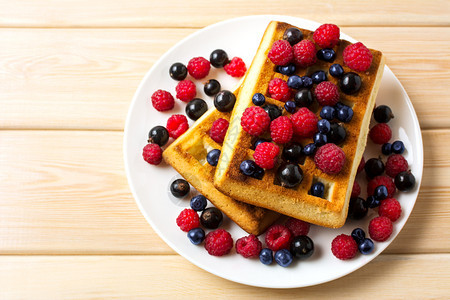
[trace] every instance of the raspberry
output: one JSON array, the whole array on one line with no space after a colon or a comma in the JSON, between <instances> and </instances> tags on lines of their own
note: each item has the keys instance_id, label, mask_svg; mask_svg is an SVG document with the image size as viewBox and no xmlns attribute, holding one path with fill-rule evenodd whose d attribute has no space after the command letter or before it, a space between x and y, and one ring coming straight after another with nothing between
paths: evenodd
<instances>
[{"instance_id":1,"label":"raspberry","mask_svg":"<svg viewBox=\"0 0 450 300\"><path fill-rule=\"evenodd\" d=\"M266 231L265 241L268 248L274 251L279 251L277 250L288 248L291 241L292 235L292 234L289 229L285 226L281 225L273 225Z\"/></svg>"},{"instance_id":2,"label":"raspberry","mask_svg":"<svg viewBox=\"0 0 450 300\"><path fill-rule=\"evenodd\" d=\"M253 155L256 164L262 168L268 169L272 169L275 165L277 161L277 157L279 153L279 147L276 145L272 143L268 142L264 142L259 144L258 144Z\"/></svg>"},{"instance_id":3,"label":"raspberry","mask_svg":"<svg viewBox=\"0 0 450 300\"><path fill-rule=\"evenodd\" d=\"M388 197L391 198L395 194L396 190L395 183L394 185L393 179L385 175L380 175L382 176L377 176L370 180L367 185L367 192L368 196L370 196L374 194L374 192L375 188L381 185L387 186L386 187L388 191Z\"/></svg>"},{"instance_id":4,"label":"raspberry","mask_svg":"<svg viewBox=\"0 0 450 300\"><path fill-rule=\"evenodd\" d=\"M318 130L317 125L318 120L317 116L313 113L306 107L301 107L296 113L291 115L290 119L293 125L294 135L300 138L312 137Z\"/></svg>"},{"instance_id":5,"label":"raspberry","mask_svg":"<svg viewBox=\"0 0 450 300\"><path fill-rule=\"evenodd\" d=\"M358 182L355 179L353 186L351 194L351 198L356 198L360 195L361 191L361 188Z\"/></svg>"},{"instance_id":6,"label":"raspberry","mask_svg":"<svg viewBox=\"0 0 450 300\"><path fill-rule=\"evenodd\" d=\"M408 169L408 163L404 157L399 154L395 154L388 157L385 167L386 174L391 177L394 178L398 173L409 170Z\"/></svg>"},{"instance_id":7,"label":"raspberry","mask_svg":"<svg viewBox=\"0 0 450 300\"><path fill-rule=\"evenodd\" d=\"M245 63L242 59L238 57L234 57L229 63L224 66L224 69L227 74L233 77L240 77L244 76L247 69Z\"/></svg>"},{"instance_id":8,"label":"raspberry","mask_svg":"<svg viewBox=\"0 0 450 300\"><path fill-rule=\"evenodd\" d=\"M323 24L316 29L313 34L313 38L315 42L319 47L324 48L332 48L338 44L340 36L340 31L339 27L333 24Z\"/></svg>"},{"instance_id":9,"label":"raspberry","mask_svg":"<svg viewBox=\"0 0 450 300\"><path fill-rule=\"evenodd\" d=\"M147 144L143 149L143 153L142 153L144 160L148 162L149 164L156 165L160 164L160 163L162 159L162 151L159 145L155 144Z\"/></svg>"},{"instance_id":10,"label":"raspberry","mask_svg":"<svg viewBox=\"0 0 450 300\"><path fill-rule=\"evenodd\" d=\"M357 174L358 174L363 170L364 170L365 165L365 161L364 157L362 157L359 165L357 170Z\"/></svg>"},{"instance_id":11,"label":"raspberry","mask_svg":"<svg viewBox=\"0 0 450 300\"><path fill-rule=\"evenodd\" d=\"M163 90L157 90L152 94L151 99L152 104L155 109L159 111L166 111L172 109L174 106L174 99L172 95L168 92Z\"/></svg>"},{"instance_id":12,"label":"raspberry","mask_svg":"<svg viewBox=\"0 0 450 300\"><path fill-rule=\"evenodd\" d=\"M345 64L352 69L356 71L363 72L368 70L372 62L373 57L371 51L365 46L360 42L353 44L346 47L343 52L343 59Z\"/></svg>"},{"instance_id":13,"label":"raspberry","mask_svg":"<svg viewBox=\"0 0 450 300\"><path fill-rule=\"evenodd\" d=\"M302 68L304 68L313 65L317 60L316 54L316 50L315 46L313 42L309 40L303 40L293 46L294 60L295 64Z\"/></svg>"},{"instance_id":14,"label":"raspberry","mask_svg":"<svg viewBox=\"0 0 450 300\"><path fill-rule=\"evenodd\" d=\"M196 79L200 79L205 77L209 74L210 68L210 62L204 58L202 57L196 57L191 59L188 63L187 68L188 72L192 77Z\"/></svg>"},{"instance_id":15,"label":"raspberry","mask_svg":"<svg viewBox=\"0 0 450 300\"><path fill-rule=\"evenodd\" d=\"M217 229L207 234L205 240L205 248L210 255L217 256L222 256L229 253L233 246L233 240L230 234L226 231L222 229Z\"/></svg>"},{"instance_id":16,"label":"raspberry","mask_svg":"<svg viewBox=\"0 0 450 300\"><path fill-rule=\"evenodd\" d=\"M274 142L279 144L283 144L287 143L291 140L293 133L292 123L288 117L286 116L280 116L271 122L270 127L270 131L271 137Z\"/></svg>"},{"instance_id":17,"label":"raspberry","mask_svg":"<svg viewBox=\"0 0 450 300\"><path fill-rule=\"evenodd\" d=\"M305 235L309 234L310 224L304 221L290 217L285 224L286 227L291 231L294 236Z\"/></svg>"},{"instance_id":18,"label":"raspberry","mask_svg":"<svg viewBox=\"0 0 450 300\"><path fill-rule=\"evenodd\" d=\"M342 169L345 163L346 158L345 154L341 148L332 143L328 143L318 149L314 157L314 161L317 167L322 171L327 174L338 174Z\"/></svg>"},{"instance_id":19,"label":"raspberry","mask_svg":"<svg viewBox=\"0 0 450 300\"><path fill-rule=\"evenodd\" d=\"M393 226L391 221L388 217L380 216L375 218L370 221L368 230L369 232L370 237L375 241L381 242L385 241L389 238L393 231Z\"/></svg>"},{"instance_id":20,"label":"raspberry","mask_svg":"<svg viewBox=\"0 0 450 300\"><path fill-rule=\"evenodd\" d=\"M389 198L382 201L378 210L379 216L383 216L388 218L393 222L394 222L400 217L402 210L399 202L394 198Z\"/></svg>"},{"instance_id":21,"label":"raspberry","mask_svg":"<svg viewBox=\"0 0 450 300\"><path fill-rule=\"evenodd\" d=\"M184 102L188 102L192 100L196 95L196 87L194 83L190 80L181 80L177 85L175 89L176 91L176 98L177 98Z\"/></svg>"},{"instance_id":22,"label":"raspberry","mask_svg":"<svg viewBox=\"0 0 450 300\"><path fill-rule=\"evenodd\" d=\"M374 143L378 144L382 144L386 143L390 140L392 136L392 132L389 126L385 123L379 123L370 129L369 134L369 136Z\"/></svg>"},{"instance_id":23,"label":"raspberry","mask_svg":"<svg viewBox=\"0 0 450 300\"><path fill-rule=\"evenodd\" d=\"M248 258L258 257L260 252L262 249L262 244L260 240L254 235L250 234L250 235L245 237L239 238L236 242L235 249L236 247L236 252L242 255L243 257Z\"/></svg>"},{"instance_id":24,"label":"raspberry","mask_svg":"<svg viewBox=\"0 0 450 300\"><path fill-rule=\"evenodd\" d=\"M223 118L219 118L213 122L212 126L210 130L210 136L215 142L219 143L223 143L223 141L229 126L229 122Z\"/></svg>"},{"instance_id":25,"label":"raspberry","mask_svg":"<svg viewBox=\"0 0 450 300\"><path fill-rule=\"evenodd\" d=\"M358 248L357 244L353 238L349 235L341 234L334 238L331 244L331 250L334 256L341 260L347 260L352 258L355 257L358 250Z\"/></svg>"},{"instance_id":26,"label":"raspberry","mask_svg":"<svg viewBox=\"0 0 450 300\"><path fill-rule=\"evenodd\" d=\"M169 136L175 139L177 138L185 132L189 127L187 119L184 115L178 114L174 114L168 119L166 127L169 133Z\"/></svg>"},{"instance_id":27,"label":"raspberry","mask_svg":"<svg viewBox=\"0 0 450 300\"><path fill-rule=\"evenodd\" d=\"M317 85L314 91L315 96L318 102L321 106L334 106L339 100L339 93L338 88L336 85L329 81L323 81Z\"/></svg>"},{"instance_id":28,"label":"raspberry","mask_svg":"<svg viewBox=\"0 0 450 300\"><path fill-rule=\"evenodd\" d=\"M176 220L177 225L179 226L182 231L187 232L192 229L196 228L200 226L200 222L199 217L197 212L192 209L184 209L179 215Z\"/></svg>"},{"instance_id":29,"label":"raspberry","mask_svg":"<svg viewBox=\"0 0 450 300\"><path fill-rule=\"evenodd\" d=\"M263 108L256 106L252 106L245 109L241 119L241 125L245 131L251 135L255 136L259 136L267 130L270 124L270 118L267 112Z\"/></svg>"},{"instance_id":30,"label":"raspberry","mask_svg":"<svg viewBox=\"0 0 450 300\"><path fill-rule=\"evenodd\" d=\"M269 52L268 53L268 58L276 65L278 65L283 66L288 64L293 58L293 51L292 47L288 41L286 40L278 40L273 43L273 44Z\"/></svg>"},{"instance_id":31,"label":"raspberry","mask_svg":"<svg viewBox=\"0 0 450 300\"><path fill-rule=\"evenodd\" d=\"M268 91L270 95L270 97L276 100L282 101L285 102L291 98L291 91L287 84L287 82L279 78L274 78L269 82Z\"/></svg>"}]
</instances>

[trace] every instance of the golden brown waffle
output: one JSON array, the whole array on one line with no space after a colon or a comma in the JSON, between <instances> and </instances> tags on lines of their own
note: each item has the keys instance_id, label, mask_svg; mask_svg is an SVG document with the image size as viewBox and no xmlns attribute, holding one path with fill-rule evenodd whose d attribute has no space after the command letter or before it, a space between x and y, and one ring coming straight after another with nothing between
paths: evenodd
<instances>
[{"instance_id":1,"label":"golden brown waffle","mask_svg":"<svg viewBox=\"0 0 450 300\"><path fill-rule=\"evenodd\" d=\"M252 96L256 93L262 93L266 98L266 103L273 104L281 107L285 104L269 97L268 86L270 80L277 77L287 80L289 77L275 72L275 66L266 56L274 41L282 39L285 29L295 26L284 23L272 21L267 28L243 84L231 117L230 126L224 142L224 149L218 164L214 180L215 186L224 193L234 198L247 203L266 208L312 223L333 228L341 227L345 222L354 178L366 144L369 123L384 68L384 58L381 52L372 49L373 59L371 67L365 72L355 72L360 75L362 82L362 88L354 95L347 95L341 92L341 102L352 107L354 112L352 121L344 124L347 134L346 140L341 146L346 156L346 162L342 171L336 175L329 175L324 173L317 168L312 157L307 157L300 165L304 175L303 181L295 189L282 187L277 181L275 175L277 167L266 171L264 177L260 180L243 175L239 170L240 163L244 160L253 158L252 142L255 140L241 128L240 119L245 109L252 105ZM337 59L332 63L318 60L316 64L308 68L297 70L296 74L300 76L309 75L318 70L323 70L327 72L331 64L338 63L343 66L345 72L353 71L343 64L342 53L344 48L351 43L342 39L335 48ZM310 186L317 181L324 183L325 187L325 199L309 195ZM313 32L299 28L303 33L304 39L312 39ZM319 116L320 108L316 102L309 108ZM298 140L303 146L312 142L312 138ZM328 80L338 85L337 80L329 75Z\"/></svg>"}]
</instances>

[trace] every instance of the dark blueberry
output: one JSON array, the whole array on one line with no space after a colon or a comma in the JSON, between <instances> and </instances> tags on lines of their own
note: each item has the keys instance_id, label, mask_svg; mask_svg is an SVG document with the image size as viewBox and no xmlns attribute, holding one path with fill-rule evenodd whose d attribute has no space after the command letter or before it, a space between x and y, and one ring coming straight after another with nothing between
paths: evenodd
<instances>
[{"instance_id":1,"label":"dark blueberry","mask_svg":"<svg viewBox=\"0 0 450 300\"><path fill-rule=\"evenodd\" d=\"M361 79L359 75L355 73L351 72L350 72L343 75L340 81L340 87L343 92L347 94L353 94L357 92L358 92L361 87Z\"/></svg>"},{"instance_id":2,"label":"dark blueberry","mask_svg":"<svg viewBox=\"0 0 450 300\"><path fill-rule=\"evenodd\" d=\"M388 196L388 191L386 186L382 185L378 186L377 186L374 191L374 196L376 199L381 201L382 200L386 199Z\"/></svg>"},{"instance_id":3,"label":"dark blueberry","mask_svg":"<svg viewBox=\"0 0 450 300\"><path fill-rule=\"evenodd\" d=\"M334 107L329 106L325 106L321 109L320 116L323 120L324 119L331 121L332 120L336 117L336 111Z\"/></svg>"},{"instance_id":4,"label":"dark blueberry","mask_svg":"<svg viewBox=\"0 0 450 300\"><path fill-rule=\"evenodd\" d=\"M216 49L218 50L214 50L210 55L210 63L216 68L221 68L229 62L228 56L226 52L225 51L221 49Z\"/></svg>"},{"instance_id":5,"label":"dark blueberry","mask_svg":"<svg viewBox=\"0 0 450 300\"><path fill-rule=\"evenodd\" d=\"M185 79L188 73L187 70L186 66L183 64L178 62L173 64L172 64L169 70L170 77L175 80L176 80L180 81Z\"/></svg>"},{"instance_id":6,"label":"dark blueberry","mask_svg":"<svg viewBox=\"0 0 450 300\"><path fill-rule=\"evenodd\" d=\"M388 123L394 116L391 109L388 106L384 105L380 105L375 108L373 114L375 120L379 123Z\"/></svg>"},{"instance_id":7,"label":"dark blueberry","mask_svg":"<svg viewBox=\"0 0 450 300\"><path fill-rule=\"evenodd\" d=\"M301 183L303 179L303 172L301 168L296 164L289 163L287 164L283 164L278 168L277 173L277 177L283 187L293 188Z\"/></svg>"},{"instance_id":8,"label":"dark blueberry","mask_svg":"<svg viewBox=\"0 0 450 300\"><path fill-rule=\"evenodd\" d=\"M405 148L405 147L402 141L396 141L392 143L392 152L398 154L402 154L404 152Z\"/></svg>"},{"instance_id":9,"label":"dark blueberry","mask_svg":"<svg viewBox=\"0 0 450 300\"><path fill-rule=\"evenodd\" d=\"M327 144L328 140L327 135L322 133L318 132L313 137L314 144L318 147L322 146L326 144Z\"/></svg>"},{"instance_id":10,"label":"dark blueberry","mask_svg":"<svg viewBox=\"0 0 450 300\"><path fill-rule=\"evenodd\" d=\"M203 100L198 98L196 98L192 100L186 105L185 110L186 114L190 119L195 120L199 119L208 109L207 103Z\"/></svg>"},{"instance_id":11,"label":"dark blueberry","mask_svg":"<svg viewBox=\"0 0 450 300\"><path fill-rule=\"evenodd\" d=\"M330 131L328 134L329 142L338 145L342 143L346 138L347 133L344 127L336 123L331 123L330 127Z\"/></svg>"},{"instance_id":12,"label":"dark blueberry","mask_svg":"<svg viewBox=\"0 0 450 300\"><path fill-rule=\"evenodd\" d=\"M285 66L277 66L276 68L276 72L281 73L281 74L289 76L294 74L296 70L296 68L295 64L292 64L292 63Z\"/></svg>"},{"instance_id":13,"label":"dark blueberry","mask_svg":"<svg viewBox=\"0 0 450 300\"><path fill-rule=\"evenodd\" d=\"M358 248L361 254L365 255L369 254L373 251L374 247L374 244L372 240L368 238L365 238L358 246Z\"/></svg>"},{"instance_id":14,"label":"dark blueberry","mask_svg":"<svg viewBox=\"0 0 450 300\"><path fill-rule=\"evenodd\" d=\"M297 163L300 159L302 155L302 146L299 144L292 144L285 147L284 148L282 154L282 158L285 160L295 163Z\"/></svg>"},{"instance_id":15,"label":"dark blueberry","mask_svg":"<svg viewBox=\"0 0 450 300\"><path fill-rule=\"evenodd\" d=\"M310 144L305 145L303 149L303 153L307 156L311 156L315 154L316 148L315 144L314 143L310 143Z\"/></svg>"},{"instance_id":16,"label":"dark blueberry","mask_svg":"<svg viewBox=\"0 0 450 300\"><path fill-rule=\"evenodd\" d=\"M217 229L221 224L223 220L223 216L222 212L218 209L214 207L211 207L204 210L203 211L200 217L200 221L201 225L208 229Z\"/></svg>"},{"instance_id":17,"label":"dark blueberry","mask_svg":"<svg viewBox=\"0 0 450 300\"><path fill-rule=\"evenodd\" d=\"M335 105L335 109L337 110L343 108L345 105L341 102L337 102Z\"/></svg>"},{"instance_id":18,"label":"dark blueberry","mask_svg":"<svg viewBox=\"0 0 450 300\"><path fill-rule=\"evenodd\" d=\"M258 166L257 165L255 171L251 177L255 178L256 179L261 180L263 177L265 173L264 169Z\"/></svg>"},{"instance_id":19,"label":"dark blueberry","mask_svg":"<svg viewBox=\"0 0 450 300\"><path fill-rule=\"evenodd\" d=\"M359 228L356 228L352 231L351 235L352 237L358 245L365 239L365 233L363 229Z\"/></svg>"},{"instance_id":20,"label":"dark blueberry","mask_svg":"<svg viewBox=\"0 0 450 300\"><path fill-rule=\"evenodd\" d=\"M367 215L368 211L367 207L365 205L365 200L359 197L355 198L351 198L350 200L348 212L348 218L355 220L359 220L363 218Z\"/></svg>"},{"instance_id":21,"label":"dark blueberry","mask_svg":"<svg viewBox=\"0 0 450 300\"><path fill-rule=\"evenodd\" d=\"M202 211L206 208L207 204L207 198L202 195L195 195L190 201L190 206L193 210L198 211Z\"/></svg>"},{"instance_id":22,"label":"dark blueberry","mask_svg":"<svg viewBox=\"0 0 450 300\"><path fill-rule=\"evenodd\" d=\"M388 143L386 143L382 145L382 149L381 150L384 155L390 155L392 152L392 144Z\"/></svg>"},{"instance_id":23,"label":"dark blueberry","mask_svg":"<svg viewBox=\"0 0 450 300\"><path fill-rule=\"evenodd\" d=\"M307 88L311 88L313 85L313 80L310 78L312 77L305 76L301 77L302 79L302 81L303 87Z\"/></svg>"},{"instance_id":24,"label":"dark blueberry","mask_svg":"<svg viewBox=\"0 0 450 300\"><path fill-rule=\"evenodd\" d=\"M294 89L298 89L302 88L303 85L301 77L300 77L297 75L293 75L288 78L287 83L288 87Z\"/></svg>"},{"instance_id":25,"label":"dark blueberry","mask_svg":"<svg viewBox=\"0 0 450 300\"><path fill-rule=\"evenodd\" d=\"M221 151L217 149L214 149L209 152L208 153L206 159L207 157L207 162L212 166L217 166L218 161L221 153Z\"/></svg>"},{"instance_id":26,"label":"dark blueberry","mask_svg":"<svg viewBox=\"0 0 450 300\"><path fill-rule=\"evenodd\" d=\"M344 71L343 67L339 64L333 64L329 69L329 74L334 77L336 78L340 78L344 73Z\"/></svg>"},{"instance_id":27,"label":"dark blueberry","mask_svg":"<svg viewBox=\"0 0 450 300\"><path fill-rule=\"evenodd\" d=\"M395 182L395 186L401 191L405 192L411 190L415 185L415 178L413 174L409 171L403 171L396 175L394 182Z\"/></svg>"},{"instance_id":28,"label":"dark blueberry","mask_svg":"<svg viewBox=\"0 0 450 300\"><path fill-rule=\"evenodd\" d=\"M380 200L379 200L373 196L369 196L366 201L365 203L366 207L371 208L375 208L379 206L380 204Z\"/></svg>"},{"instance_id":29,"label":"dark blueberry","mask_svg":"<svg viewBox=\"0 0 450 300\"><path fill-rule=\"evenodd\" d=\"M304 235L300 235L293 238L290 245L290 250L294 257L301 260L309 258L314 252L314 244L313 242L308 236Z\"/></svg>"},{"instance_id":30,"label":"dark blueberry","mask_svg":"<svg viewBox=\"0 0 450 300\"><path fill-rule=\"evenodd\" d=\"M345 106L337 110L337 119L341 121L346 123L350 122L353 117L354 114L353 109L348 106Z\"/></svg>"},{"instance_id":31,"label":"dark blueberry","mask_svg":"<svg viewBox=\"0 0 450 300\"><path fill-rule=\"evenodd\" d=\"M303 38L303 33L299 29L292 27L287 29L286 29L283 35L283 39L288 41L290 44L292 46L296 44L302 40Z\"/></svg>"},{"instance_id":32,"label":"dark blueberry","mask_svg":"<svg viewBox=\"0 0 450 300\"><path fill-rule=\"evenodd\" d=\"M214 104L217 109L221 112L228 112L232 111L233 108L236 101L236 99L235 95L231 92L227 90L222 90L224 91L220 91L215 97L214 100Z\"/></svg>"},{"instance_id":33,"label":"dark blueberry","mask_svg":"<svg viewBox=\"0 0 450 300\"><path fill-rule=\"evenodd\" d=\"M310 106L313 102L314 99L313 96L312 92L308 89L306 88L304 88L295 93L294 100L298 108L299 107L306 107Z\"/></svg>"},{"instance_id":34,"label":"dark blueberry","mask_svg":"<svg viewBox=\"0 0 450 300\"><path fill-rule=\"evenodd\" d=\"M178 197L176 198L181 198L185 196L189 193L190 189L190 185L189 184L186 180L182 179L178 179L174 181L173 181L170 186L170 190L173 196Z\"/></svg>"},{"instance_id":35,"label":"dark blueberry","mask_svg":"<svg viewBox=\"0 0 450 300\"><path fill-rule=\"evenodd\" d=\"M321 70L312 74L311 76L313 83L317 84L319 83L327 80L327 76L325 72Z\"/></svg>"},{"instance_id":36,"label":"dark blueberry","mask_svg":"<svg viewBox=\"0 0 450 300\"><path fill-rule=\"evenodd\" d=\"M255 150L256 148L259 144L266 142L269 142L269 140L262 138L258 139L255 143L254 146Z\"/></svg>"},{"instance_id":37,"label":"dark blueberry","mask_svg":"<svg viewBox=\"0 0 450 300\"><path fill-rule=\"evenodd\" d=\"M213 79L211 79L207 81L204 86L204 90L205 94L209 96L213 96L217 94L221 89L221 85L220 84L217 80Z\"/></svg>"},{"instance_id":38,"label":"dark blueberry","mask_svg":"<svg viewBox=\"0 0 450 300\"><path fill-rule=\"evenodd\" d=\"M253 175L255 171L257 166L255 162L252 160L244 160L240 165L240 170L243 174L247 176L251 176Z\"/></svg>"},{"instance_id":39,"label":"dark blueberry","mask_svg":"<svg viewBox=\"0 0 450 300\"><path fill-rule=\"evenodd\" d=\"M285 110L290 113L292 114L295 113L296 109L296 103L293 101L287 101L284 106Z\"/></svg>"},{"instance_id":40,"label":"dark blueberry","mask_svg":"<svg viewBox=\"0 0 450 300\"><path fill-rule=\"evenodd\" d=\"M259 258L262 263L266 265L270 265L273 261L273 252L272 250L268 248L263 248L265 249L262 249L259 255Z\"/></svg>"},{"instance_id":41,"label":"dark blueberry","mask_svg":"<svg viewBox=\"0 0 450 300\"><path fill-rule=\"evenodd\" d=\"M385 168L385 167L381 159L375 158L370 158L366 163L364 168L367 176L370 178L373 178L380 175L384 172Z\"/></svg>"},{"instance_id":42,"label":"dark blueberry","mask_svg":"<svg viewBox=\"0 0 450 300\"><path fill-rule=\"evenodd\" d=\"M326 134L330 131L331 127L331 125L329 121L325 119L320 119L317 124L319 132L325 134Z\"/></svg>"},{"instance_id":43,"label":"dark blueberry","mask_svg":"<svg viewBox=\"0 0 450 300\"><path fill-rule=\"evenodd\" d=\"M199 227L197 228L191 229L187 234L188 238L191 242L192 244L197 245L201 244L205 238L205 233L203 229Z\"/></svg>"},{"instance_id":44,"label":"dark blueberry","mask_svg":"<svg viewBox=\"0 0 450 300\"><path fill-rule=\"evenodd\" d=\"M322 198L324 197L324 193L325 187L323 183L321 182L316 182L311 186L310 193L311 195Z\"/></svg>"},{"instance_id":45,"label":"dark blueberry","mask_svg":"<svg viewBox=\"0 0 450 300\"><path fill-rule=\"evenodd\" d=\"M316 54L317 58L320 60L322 60L328 62L332 62L335 60L336 56L336 54L334 50L332 49L320 49Z\"/></svg>"},{"instance_id":46,"label":"dark blueberry","mask_svg":"<svg viewBox=\"0 0 450 300\"><path fill-rule=\"evenodd\" d=\"M265 101L265 96L263 94L259 93L255 93L252 98L252 101L254 105L259 106L260 106L264 105Z\"/></svg>"},{"instance_id":47,"label":"dark blueberry","mask_svg":"<svg viewBox=\"0 0 450 300\"><path fill-rule=\"evenodd\" d=\"M148 142L157 144L160 146L164 146L167 142L169 138L169 134L166 128L162 126L155 126L149 131L148 138Z\"/></svg>"},{"instance_id":48,"label":"dark blueberry","mask_svg":"<svg viewBox=\"0 0 450 300\"><path fill-rule=\"evenodd\" d=\"M277 106L272 104L268 104L262 107L268 114L271 120L272 121L277 118L281 116L282 114L282 110Z\"/></svg>"},{"instance_id":49,"label":"dark blueberry","mask_svg":"<svg viewBox=\"0 0 450 300\"><path fill-rule=\"evenodd\" d=\"M287 267L292 263L293 259L293 257L291 253L288 249L282 249L275 252L274 258L277 263L278 264L283 267Z\"/></svg>"}]
</instances>

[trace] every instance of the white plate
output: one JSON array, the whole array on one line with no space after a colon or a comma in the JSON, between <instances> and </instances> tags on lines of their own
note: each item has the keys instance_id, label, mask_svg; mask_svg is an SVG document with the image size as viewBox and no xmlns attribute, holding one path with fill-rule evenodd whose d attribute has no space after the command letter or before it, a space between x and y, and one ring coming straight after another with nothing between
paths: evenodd
<instances>
[{"instance_id":1,"label":"white plate","mask_svg":"<svg viewBox=\"0 0 450 300\"><path fill-rule=\"evenodd\" d=\"M151 106L150 97L156 89L164 89L173 93L177 82L170 78L168 71L171 64L178 61L185 63L192 57L202 56L208 59L211 52L219 48L224 49L230 57L240 56L249 67L265 29L270 20L279 20L314 31L320 24L308 20L292 17L263 15L238 18L211 25L187 37L174 46L158 60L143 79L132 101L126 122L124 140L124 156L126 172L131 190L142 213L153 228L166 243L181 255L199 267L218 276L237 282L254 286L274 288L288 288L309 286L339 278L365 265L377 256L391 243L403 227L411 212L416 200L422 176L423 162L423 148L420 127L413 107L404 89L390 69L386 66L376 104L388 104L396 116L389 124L393 130L393 140L401 139L407 148L405 154L417 182L414 190L408 193L397 193L397 197L402 206L403 212L401 217L394 225L394 232L388 241L375 244L375 251L369 255L359 255L350 261L340 261L333 256L330 250L331 240L340 233L350 234L354 228L361 227L367 232L368 222L376 214L372 209L363 221L351 221L339 229L328 229L316 226L311 226L310 236L315 244L315 253L310 259L300 262L295 262L286 269L274 263L270 266L263 265L258 259L245 259L234 252L224 257L215 257L208 255L204 247L191 244L184 233L177 227L175 220L180 211L189 205L189 199L175 200L168 194L168 185L178 173L168 165L152 166L142 160L142 149L145 145L149 129L157 125L165 125L168 117L174 113L184 113L184 104L178 100L174 110L163 113L158 112ZM238 81L225 74L224 70L212 68L208 78L217 78L224 89L232 89ZM248 234L229 220L225 220L223 227L230 231L234 240ZM375 145L369 141L365 156L367 158L380 155L380 146ZM198 96L206 100L210 108L213 106L212 98L204 95L202 83L207 79L197 81ZM341 32L341 38L354 42L355 40Z\"/></svg>"}]
</instances>

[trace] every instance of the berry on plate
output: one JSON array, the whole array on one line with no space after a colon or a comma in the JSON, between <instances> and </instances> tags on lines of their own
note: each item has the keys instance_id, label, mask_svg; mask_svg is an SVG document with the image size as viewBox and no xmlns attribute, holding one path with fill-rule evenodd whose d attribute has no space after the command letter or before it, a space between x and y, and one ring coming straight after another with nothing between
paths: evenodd
<instances>
[{"instance_id":1,"label":"berry on plate","mask_svg":"<svg viewBox=\"0 0 450 300\"><path fill-rule=\"evenodd\" d=\"M375 218L370 221L368 230L369 232L370 237L375 241L380 242L386 241L391 235L393 231L393 227L392 222L388 217L380 216Z\"/></svg>"},{"instance_id":2,"label":"berry on plate","mask_svg":"<svg viewBox=\"0 0 450 300\"><path fill-rule=\"evenodd\" d=\"M183 80L186 78L188 72L186 66L183 64L178 62L173 64L172 64L169 70L169 74L171 78L178 81Z\"/></svg>"},{"instance_id":3,"label":"berry on plate","mask_svg":"<svg viewBox=\"0 0 450 300\"><path fill-rule=\"evenodd\" d=\"M385 175L381 175L375 177L368 182L367 187L367 192L368 196L374 195L376 190L379 186L383 186L387 188L388 196L389 197L393 197L396 191L396 188L392 178L389 177Z\"/></svg>"},{"instance_id":4,"label":"berry on plate","mask_svg":"<svg viewBox=\"0 0 450 300\"><path fill-rule=\"evenodd\" d=\"M310 224L304 221L290 217L286 222L285 225L292 233L295 236L302 235L306 235L309 233L310 225Z\"/></svg>"},{"instance_id":5,"label":"berry on plate","mask_svg":"<svg viewBox=\"0 0 450 300\"><path fill-rule=\"evenodd\" d=\"M161 90L157 90L152 94L151 99L152 104L155 109L159 111L166 111L172 109L174 106L174 99L172 95L167 91Z\"/></svg>"},{"instance_id":6,"label":"berry on plate","mask_svg":"<svg viewBox=\"0 0 450 300\"><path fill-rule=\"evenodd\" d=\"M409 170L408 169L408 163L404 157L399 154L395 154L388 157L385 167L386 174L391 177L395 179L395 176L401 172Z\"/></svg>"},{"instance_id":7,"label":"berry on plate","mask_svg":"<svg viewBox=\"0 0 450 300\"><path fill-rule=\"evenodd\" d=\"M157 144L148 144L143 148L143 152L142 155L145 161L149 163L149 164L156 165L160 164L162 160L162 151L159 145Z\"/></svg>"},{"instance_id":8,"label":"berry on plate","mask_svg":"<svg viewBox=\"0 0 450 300\"><path fill-rule=\"evenodd\" d=\"M395 222L401 215L402 211L400 203L394 198L390 198L383 200L380 205L378 212L379 216L383 216L388 218L393 222Z\"/></svg>"},{"instance_id":9,"label":"berry on plate","mask_svg":"<svg viewBox=\"0 0 450 300\"><path fill-rule=\"evenodd\" d=\"M351 194L351 198L355 198L359 197L359 196L361 192L361 188L358 182L355 179L353 186Z\"/></svg>"},{"instance_id":10,"label":"berry on plate","mask_svg":"<svg viewBox=\"0 0 450 300\"><path fill-rule=\"evenodd\" d=\"M201 79L205 77L209 74L210 68L210 62L204 58L202 57L196 57L191 59L188 63L187 68L188 72L193 78L197 79Z\"/></svg>"},{"instance_id":11,"label":"berry on plate","mask_svg":"<svg viewBox=\"0 0 450 300\"><path fill-rule=\"evenodd\" d=\"M169 136L175 139L179 137L181 135L188 130L189 127L187 119L184 115L179 114L175 114L170 117L169 118L167 122L166 127L169 133Z\"/></svg>"},{"instance_id":12,"label":"berry on plate","mask_svg":"<svg viewBox=\"0 0 450 300\"><path fill-rule=\"evenodd\" d=\"M334 256L341 260L347 260L352 258L356 256L358 249L357 243L355 241L350 235L341 234L334 238L331 244L331 250Z\"/></svg>"},{"instance_id":13,"label":"berry on plate","mask_svg":"<svg viewBox=\"0 0 450 300\"><path fill-rule=\"evenodd\" d=\"M210 255L217 256L222 256L228 254L231 250L233 246L233 240L231 236L228 232L223 229L217 229L217 230L210 232L206 235L205 242L205 248Z\"/></svg>"},{"instance_id":14,"label":"berry on plate","mask_svg":"<svg viewBox=\"0 0 450 300\"><path fill-rule=\"evenodd\" d=\"M238 239L235 244L236 252L240 254L245 258L251 258L258 257L262 249L262 244L260 240L254 235L250 234L249 236L243 237Z\"/></svg>"},{"instance_id":15,"label":"berry on plate","mask_svg":"<svg viewBox=\"0 0 450 300\"><path fill-rule=\"evenodd\" d=\"M370 139L375 143L381 145L387 143L392 137L392 131L388 124L383 123L379 123L370 129L369 134Z\"/></svg>"},{"instance_id":16,"label":"berry on plate","mask_svg":"<svg viewBox=\"0 0 450 300\"><path fill-rule=\"evenodd\" d=\"M187 208L180 212L179 216L177 217L176 222L180 229L183 231L187 232L191 230L200 226L200 221L197 212L192 209Z\"/></svg>"},{"instance_id":17,"label":"berry on plate","mask_svg":"<svg viewBox=\"0 0 450 300\"><path fill-rule=\"evenodd\" d=\"M247 69L245 63L242 59L238 57L234 57L229 63L224 66L224 70L225 70L227 74L233 77L240 77L244 76Z\"/></svg>"},{"instance_id":18,"label":"berry on plate","mask_svg":"<svg viewBox=\"0 0 450 300\"><path fill-rule=\"evenodd\" d=\"M278 265L282 266L283 267L287 267L292 263L293 259L292 253L287 249L282 249L275 252L274 258Z\"/></svg>"},{"instance_id":19,"label":"berry on plate","mask_svg":"<svg viewBox=\"0 0 450 300\"><path fill-rule=\"evenodd\" d=\"M225 66L229 61L227 53L224 50L220 49L215 49L210 55L210 63L216 68L221 68Z\"/></svg>"},{"instance_id":20,"label":"berry on plate","mask_svg":"<svg viewBox=\"0 0 450 300\"><path fill-rule=\"evenodd\" d=\"M277 251L281 249L285 249L289 247L292 238L292 234L290 230L285 226L281 225L273 225L266 231L265 241L268 248L274 251Z\"/></svg>"},{"instance_id":21,"label":"berry on plate","mask_svg":"<svg viewBox=\"0 0 450 300\"><path fill-rule=\"evenodd\" d=\"M176 93L176 98L184 102L188 102L192 100L196 95L196 85L190 80L185 79L185 80L180 81L177 85L175 89Z\"/></svg>"}]
</instances>

